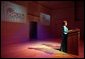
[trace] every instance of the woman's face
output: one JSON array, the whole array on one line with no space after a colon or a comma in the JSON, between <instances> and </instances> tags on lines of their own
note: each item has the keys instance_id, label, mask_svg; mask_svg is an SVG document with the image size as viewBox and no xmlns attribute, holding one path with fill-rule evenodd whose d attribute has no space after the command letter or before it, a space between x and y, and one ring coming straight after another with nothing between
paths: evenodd
<instances>
[{"instance_id":1,"label":"woman's face","mask_svg":"<svg viewBox=\"0 0 85 59\"><path fill-rule=\"evenodd\" d=\"M67 22L65 22L65 26L67 26Z\"/></svg>"},{"instance_id":2,"label":"woman's face","mask_svg":"<svg viewBox=\"0 0 85 59\"><path fill-rule=\"evenodd\" d=\"M65 25L66 27L67 25L67 21L64 21Z\"/></svg>"}]
</instances>

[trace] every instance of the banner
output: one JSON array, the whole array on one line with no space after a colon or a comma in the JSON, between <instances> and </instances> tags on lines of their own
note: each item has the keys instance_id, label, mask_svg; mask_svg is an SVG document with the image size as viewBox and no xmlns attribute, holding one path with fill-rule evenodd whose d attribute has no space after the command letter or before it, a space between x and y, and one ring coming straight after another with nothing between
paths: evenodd
<instances>
[{"instance_id":1,"label":"banner","mask_svg":"<svg viewBox=\"0 0 85 59\"><path fill-rule=\"evenodd\" d=\"M23 7L19 5L6 1L2 1L1 4L1 20L3 21L14 22L25 23L26 22L26 18L27 14L26 8Z\"/></svg>"},{"instance_id":2,"label":"banner","mask_svg":"<svg viewBox=\"0 0 85 59\"><path fill-rule=\"evenodd\" d=\"M50 15L44 14L45 13L40 13L40 22L44 25L50 25Z\"/></svg>"}]
</instances>

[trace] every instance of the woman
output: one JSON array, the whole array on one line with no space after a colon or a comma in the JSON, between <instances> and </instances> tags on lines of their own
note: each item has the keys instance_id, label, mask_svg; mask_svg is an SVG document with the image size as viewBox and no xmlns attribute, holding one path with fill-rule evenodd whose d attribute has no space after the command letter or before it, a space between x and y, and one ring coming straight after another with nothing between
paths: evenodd
<instances>
[{"instance_id":1,"label":"woman","mask_svg":"<svg viewBox=\"0 0 85 59\"><path fill-rule=\"evenodd\" d=\"M62 41L60 50L64 52L67 52L67 45L68 33L72 31L73 30L68 30L67 23L67 21L65 21L63 22L62 33Z\"/></svg>"},{"instance_id":2,"label":"woman","mask_svg":"<svg viewBox=\"0 0 85 59\"><path fill-rule=\"evenodd\" d=\"M63 22L62 33L62 39L63 37L61 45L61 51L66 52L67 52L67 43L68 33L69 31L67 27L67 21L65 21Z\"/></svg>"}]
</instances>

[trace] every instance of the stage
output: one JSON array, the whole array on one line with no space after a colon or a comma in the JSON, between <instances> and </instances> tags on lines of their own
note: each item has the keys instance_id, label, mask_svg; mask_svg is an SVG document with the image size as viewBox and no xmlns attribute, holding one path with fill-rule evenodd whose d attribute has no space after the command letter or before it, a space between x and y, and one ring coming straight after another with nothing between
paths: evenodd
<instances>
[{"instance_id":1,"label":"stage","mask_svg":"<svg viewBox=\"0 0 85 59\"><path fill-rule=\"evenodd\" d=\"M34 42L28 43L30 42L26 42L19 44L14 44L7 46L3 46L1 49L1 57L4 58L78 58L78 56L76 55L74 55L62 52L63 51L56 50L59 49L61 44L59 43L54 42L44 41L41 42L37 41L39 42Z\"/></svg>"}]
</instances>

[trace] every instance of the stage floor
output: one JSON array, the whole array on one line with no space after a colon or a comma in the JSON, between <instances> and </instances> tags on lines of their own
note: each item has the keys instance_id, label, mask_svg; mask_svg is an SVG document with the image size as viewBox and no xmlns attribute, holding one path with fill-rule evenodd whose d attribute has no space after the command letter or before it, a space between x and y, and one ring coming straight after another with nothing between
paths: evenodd
<instances>
[{"instance_id":1,"label":"stage floor","mask_svg":"<svg viewBox=\"0 0 85 59\"><path fill-rule=\"evenodd\" d=\"M28 43L30 42L26 42L19 44L14 44L6 46L1 47L1 57L4 58L78 58L78 56L66 53L65 53L61 51L57 50L58 49L60 48L60 43L52 42L46 41L48 42L44 41L46 42L42 41L42 42L37 41L39 42L34 42Z\"/></svg>"}]
</instances>

